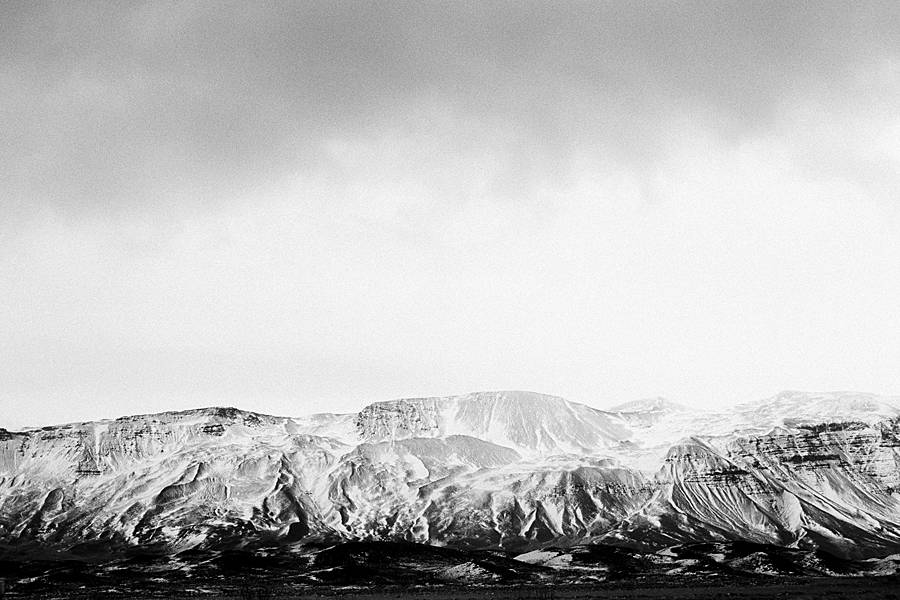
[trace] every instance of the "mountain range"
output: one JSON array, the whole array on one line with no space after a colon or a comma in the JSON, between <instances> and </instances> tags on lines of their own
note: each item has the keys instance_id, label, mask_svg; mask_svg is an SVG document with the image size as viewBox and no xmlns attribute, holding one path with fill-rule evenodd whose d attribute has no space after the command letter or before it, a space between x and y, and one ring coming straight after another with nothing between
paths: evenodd
<instances>
[{"instance_id":1,"label":"mountain range","mask_svg":"<svg viewBox=\"0 0 900 600\"><path fill-rule=\"evenodd\" d=\"M601 546L636 552L659 552L683 544L747 543L829 554L855 560L886 556L900 549L900 400L868 394L783 392L772 398L716 412L694 410L660 398L628 403L604 410L533 392L504 391L370 403L358 413L279 417L230 408L206 408L14 431L0 430L0 545L9 552L111 553L138 548L171 554L215 550L379 542L410 542L473 552L498 550L537 564L565 555L569 549Z\"/></svg>"}]
</instances>

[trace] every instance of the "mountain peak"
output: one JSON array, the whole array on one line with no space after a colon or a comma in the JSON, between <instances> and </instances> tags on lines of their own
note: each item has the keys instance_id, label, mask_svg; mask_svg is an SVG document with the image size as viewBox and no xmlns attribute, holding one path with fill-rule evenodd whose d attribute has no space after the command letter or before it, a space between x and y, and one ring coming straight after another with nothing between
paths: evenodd
<instances>
[{"instance_id":1,"label":"mountain peak","mask_svg":"<svg viewBox=\"0 0 900 600\"><path fill-rule=\"evenodd\" d=\"M405 404L414 405L430 404L436 402L456 400L464 400L472 402L491 403L499 401L514 402L526 404L536 404L541 403L558 404L562 403L571 404L568 400L557 396L526 390L498 390L494 391L476 391L454 396L440 396L403 398L374 402L367 406L385 406Z\"/></svg>"},{"instance_id":2,"label":"mountain peak","mask_svg":"<svg viewBox=\"0 0 900 600\"><path fill-rule=\"evenodd\" d=\"M807 392L792 390L786 390L766 399L742 404L736 407L737 411L752 417L754 421L765 421L774 423L814 421L819 422L830 422L842 420L864 421L868 422L900 416L900 400L896 397L875 395L871 393L847 391L821 392Z\"/></svg>"},{"instance_id":3,"label":"mountain peak","mask_svg":"<svg viewBox=\"0 0 900 600\"><path fill-rule=\"evenodd\" d=\"M250 419L254 420L263 419L273 419L280 418L273 416L228 406L210 406L198 408L147 414L123 416L116 419L117 421L128 420L133 420L153 418L164 420L171 419L178 420L182 420L194 418L211 418L232 421L242 419Z\"/></svg>"},{"instance_id":4,"label":"mountain peak","mask_svg":"<svg viewBox=\"0 0 900 600\"><path fill-rule=\"evenodd\" d=\"M609 412L622 413L632 413L663 412L669 413L676 412L685 412L689 409L681 404L662 397L654 397L625 402L614 406L609 409Z\"/></svg>"},{"instance_id":5,"label":"mountain peak","mask_svg":"<svg viewBox=\"0 0 900 600\"><path fill-rule=\"evenodd\" d=\"M594 451L625 438L628 432L617 419L607 413L557 397L528 391L474 392L459 396L404 399L373 403L364 408L357 417L357 429L364 440L402 439L412 437L440 437L456 434L478 437L526 453L544 454L549 453Z\"/></svg>"}]
</instances>

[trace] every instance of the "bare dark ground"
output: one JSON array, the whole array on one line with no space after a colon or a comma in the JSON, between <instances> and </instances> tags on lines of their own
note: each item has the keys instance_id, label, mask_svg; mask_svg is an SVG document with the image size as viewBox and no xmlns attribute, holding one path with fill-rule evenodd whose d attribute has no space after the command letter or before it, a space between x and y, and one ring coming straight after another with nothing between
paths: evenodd
<instances>
[{"instance_id":1,"label":"bare dark ground","mask_svg":"<svg viewBox=\"0 0 900 600\"><path fill-rule=\"evenodd\" d=\"M568 567L559 569L525 563L497 550L468 551L408 543L380 542L346 542L341 544L233 551L190 551L175 555L120 552L114 555L108 551L93 559L86 555L34 555L21 546L0 554L0 600L17 598L99 600L104 598L146 600L177 598L251 600L352 598L358 600L408 599L451 600L536 600L697 598L701 599L848 598L900 600L900 572L895 554L881 559L855 560L836 557L825 552L742 543L695 544L669 548L666 553L649 553L598 544L565 549Z\"/></svg>"},{"instance_id":2,"label":"bare dark ground","mask_svg":"<svg viewBox=\"0 0 900 600\"><path fill-rule=\"evenodd\" d=\"M321 599L350 598L356 600L384 600L392 598L415 600L564 600L601 599L642 600L671 598L676 599L765 599L788 598L792 599L849 598L868 600L883 599L900 599L900 578L891 576L863 578L802 578L794 579L768 578L751 581L702 581L694 585L683 579L603 583L587 585L534 585L483 587L448 586L444 587L417 587L387 586L377 590L343 587L294 590L276 584L247 582L237 588L225 589L212 585L196 585L186 589L162 588L137 595L129 591L77 589L65 589L33 595L20 595L11 591L2 598L33 598L43 600L71 598L89 600L129 598L140 600L163 598L207 598L211 600L230 600Z\"/></svg>"}]
</instances>

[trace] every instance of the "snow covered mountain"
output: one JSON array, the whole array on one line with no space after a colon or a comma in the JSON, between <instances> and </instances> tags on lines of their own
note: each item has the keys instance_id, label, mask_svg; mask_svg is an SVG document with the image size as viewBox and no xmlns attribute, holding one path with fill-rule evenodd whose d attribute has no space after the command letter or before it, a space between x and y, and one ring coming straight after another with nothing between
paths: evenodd
<instances>
[{"instance_id":1,"label":"snow covered mountain","mask_svg":"<svg viewBox=\"0 0 900 600\"><path fill-rule=\"evenodd\" d=\"M357 417L357 425L361 436L367 441L398 439L413 437L438 437L455 434L468 435L488 440L517 450L524 454L538 456L563 453L593 453L602 448L609 447L627 439L630 432L623 420L615 415L556 397L529 392L484 392L455 397L402 400L375 403L364 408Z\"/></svg>"},{"instance_id":2,"label":"snow covered mountain","mask_svg":"<svg viewBox=\"0 0 900 600\"><path fill-rule=\"evenodd\" d=\"M658 398L601 410L532 392L486 392L454 397L399 400L371 404L356 414L274 417L225 407L138 416L15 432L0 430L0 545L85 552L141 547L164 551L302 544L317 540L402 540L473 549L498 548L521 551L601 542L646 551L681 543L743 541L829 551L855 557L886 555L900 547L900 414L895 399L850 393L810 394L787 392L722 413L698 412Z\"/></svg>"}]
</instances>

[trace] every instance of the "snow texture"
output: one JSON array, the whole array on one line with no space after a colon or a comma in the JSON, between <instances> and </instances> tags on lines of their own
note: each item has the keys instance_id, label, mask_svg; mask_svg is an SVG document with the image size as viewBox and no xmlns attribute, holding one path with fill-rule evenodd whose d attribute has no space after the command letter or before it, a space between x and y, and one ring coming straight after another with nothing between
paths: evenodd
<instances>
[{"instance_id":1,"label":"snow texture","mask_svg":"<svg viewBox=\"0 0 900 600\"><path fill-rule=\"evenodd\" d=\"M403 540L466 548L502 548L522 552L522 561L558 564L571 560L557 550L551 555L532 551L597 542L643 549L658 549L683 543L741 541L801 548L823 548L852 558L884 555L900 549L900 415L896 399L856 393L809 394L792 391L724 413L699 412L659 398L620 405L606 411L531 392L483 392L454 397L411 399L373 403L356 414L277 417L228 408L211 408L0 433L0 543L37 544L59 549L83 548L85 543L189 549L239 546L259 542L302 543L314 539Z\"/></svg>"}]
</instances>

